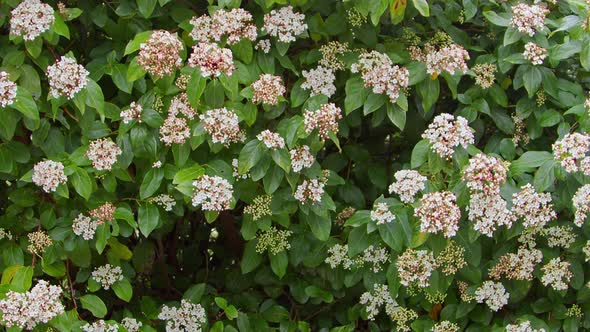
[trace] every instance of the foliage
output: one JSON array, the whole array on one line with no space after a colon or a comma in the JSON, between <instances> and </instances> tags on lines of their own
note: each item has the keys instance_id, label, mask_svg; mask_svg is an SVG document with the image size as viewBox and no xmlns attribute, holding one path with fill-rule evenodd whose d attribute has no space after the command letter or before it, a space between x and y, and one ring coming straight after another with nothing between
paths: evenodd
<instances>
[{"instance_id":1,"label":"foliage","mask_svg":"<svg viewBox=\"0 0 590 332\"><path fill-rule=\"evenodd\" d=\"M0 225L2 321L12 332L5 303L44 280L61 287L62 311L44 320L33 311L35 330L95 331L101 323L132 332L129 317L141 322L141 331L171 330L175 323L186 331L310 331L453 330L502 331L510 325L529 324L536 329L573 331L590 328L589 229L584 222L590 209L590 188L583 189L590 174L590 97L590 2L582 0L537 1L541 24L517 20L518 1L470 0L241 0L197 1L145 0L47 2L55 13L40 35L25 39L14 32L16 0L0 1L0 69L18 86L14 97L4 77L0 108ZM231 8L246 9L242 27L231 32ZM291 5L294 14L271 25L269 19ZM53 67L63 56L75 60L67 70ZM181 311L194 321L180 321Z\"/></svg>"}]
</instances>

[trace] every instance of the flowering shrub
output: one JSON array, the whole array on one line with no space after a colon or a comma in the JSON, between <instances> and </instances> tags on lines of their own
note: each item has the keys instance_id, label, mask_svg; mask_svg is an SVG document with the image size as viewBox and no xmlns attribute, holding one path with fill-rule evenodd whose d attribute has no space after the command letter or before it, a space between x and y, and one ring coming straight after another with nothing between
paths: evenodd
<instances>
[{"instance_id":1,"label":"flowering shrub","mask_svg":"<svg viewBox=\"0 0 590 332\"><path fill-rule=\"evenodd\" d=\"M0 136L0 329L46 331L193 331L332 331L573 331L590 329L590 182L590 0L216 0L203 1L141 0L98 1L0 0Z\"/></svg>"}]
</instances>

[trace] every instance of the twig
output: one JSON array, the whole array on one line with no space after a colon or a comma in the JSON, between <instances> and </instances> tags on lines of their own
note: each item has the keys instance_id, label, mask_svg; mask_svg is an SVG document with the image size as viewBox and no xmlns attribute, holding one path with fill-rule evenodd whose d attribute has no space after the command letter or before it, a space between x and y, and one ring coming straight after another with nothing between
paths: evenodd
<instances>
[{"instance_id":1,"label":"twig","mask_svg":"<svg viewBox=\"0 0 590 332\"><path fill-rule=\"evenodd\" d=\"M73 286L70 275L69 266L69 259L66 259L66 273L70 289L70 291L73 303L76 310L78 309L76 300L75 296L75 292Z\"/></svg>"},{"instance_id":2,"label":"twig","mask_svg":"<svg viewBox=\"0 0 590 332\"><path fill-rule=\"evenodd\" d=\"M66 107L63 107L62 110L71 118L78 123L80 122L75 116L68 111Z\"/></svg>"}]
</instances>

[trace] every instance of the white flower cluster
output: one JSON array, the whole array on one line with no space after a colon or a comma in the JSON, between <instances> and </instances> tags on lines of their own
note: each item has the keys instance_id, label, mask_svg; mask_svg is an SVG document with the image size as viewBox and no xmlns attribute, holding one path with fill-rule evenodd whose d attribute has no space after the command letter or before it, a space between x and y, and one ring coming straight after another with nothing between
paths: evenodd
<instances>
[{"instance_id":1,"label":"white flower cluster","mask_svg":"<svg viewBox=\"0 0 590 332\"><path fill-rule=\"evenodd\" d=\"M546 228L541 231L541 234L546 237L549 247L560 247L565 249L569 249L571 245L575 242L577 236L573 232L573 227L569 226L554 226L552 227Z\"/></svg>"},{"instance_id":2,"label":"white flower cluster","mask_svg":"<svg viewBox=\"0 0 590 332\"><path fill-rule=\"evenodd\" d=\"M518 324L510 324L506 326L506 332L546 332L544 328L537 329L533 329L531 325L530 321L524 321Z\"/></svg>"},{"instance_id":3,"label":"white flower cluster","mask_svg":"<svg viewBox=\"0 0 590 332\"><path fill-rule=\"evenodd\" d=\"M527 280L529 281L533 279L533 273L536 265L542 261L543 255L541 251L537 249L528 249L525 247L520 247L517 251L517 253L509 253L500 257L497 264L490 270L489 274L491 278L497 280L504 276L511 280Z\"/></svg>"},{"instance_id":4,"label":"white flower cluster","mask_svg":"<svg viewBox=\"0 0 590 332\"><path fill-rule=\"evenodd\" d=\"M270 149L275 150L279 148L285 148L285 142L283 138L277 133L275 133L267 129L263 131L256 136L259 141L263 142L266 147Z\"/></svg>"},{"instance_id":5,"label":"white flower cluster","mask_svg":"<svg viewBox=\"0 0 590 332\"><path fill-rule=\"evenodd\" d=\"M273 10L269 13L264 15L264 21L263 30L267 31L270 36L278 38L279 41L286 43L295 41L295 37L305 32L308 26L304 22L305 18L304 14L294 12L292 6L281 7L279 10Z\"/></svg>"},{"instance_id":6,"label":"white flower cluster","mask_svg":"<svg viewBox=\"0 0 590 332\"><path fill-rule=\"evenodd\" d=\"M111 322L107 322L101 319L94 322L92 324L88 323L80 327L85 332L118 332L119 328L117 324Z\"/></svg>"},{"instance_id":7,"label":"white flower cluster","mask_svg":"<svg viewBox=\"0 0 590 332\"><path fill-rule=\"evenodd\" d=\"M342 110L333 103L331 103L321 105L319 109L315 111L308 111L304 113L304 125L306 133L310 133L314 130L317 129L319 133L320 139L325 140L329 138L329 133L331 132L335 135L339 132L338 122L342 117Z\"/></svg>"},{"instance_id":8,"label":"white flower cluster","mask_svg":"<svg viewBox=\"0 0 590 332\"><path fill-rule=\"evenodd\" d=\"M8 240L12 240L13 238L13 236L9 229L7 230L3 228L0 228L0 240L6 239Z\"/></svg>"},{"instance_id":9,"label":"white flower cluster","mask_svg":"<svg viewBox=\"0 0 590 332\"><path fill-rule=\"evenodd\" d=\"M238 115L233 112L224 107L225 108L213 109L209 110L204 114L200 115L200 118L203 124L203 127L207 133L211 136L212 142L221 144L228 146L232 143L240 142L243 136L240 131Z\"/></svg>"},{"instance_id":10,"label":"white flower cluster","mask_svg":"<svg viewBox=\"0 0 590 332\"><path fill-rule=\"evenodd\" d=\"M458 332L461 328L456 324L446 320L442 321L438 322L440 323L435 324L433 328L432 327L432 332Z\"/></svg>"},{"instance_id":11,"label":"white flower cluster","mask_svg":"<svg viewBox=\"0 0 590 332\"><path fill-rule=\"evenodd\" d=\"M179 308L175 307L169 307L166 305L163 306L158 318L166 321L166 332L202 332L202 327L206 322L206 313L203 307L199 304L195 304L183 299Z\"/></svg>"},{"instance_id":12,"label":"white flower cluster","mask_svg":"<svg viewBox=\"0 0 590 332\"><path fill-rule=\"evenodd\" d=\"M327 250L329 254L325 261L333 270L339 266L341 266L346 270L350 270L353 268L361 268L366 264L371 265L370 268L375 274L383 270L383 266L390 260L389 255L386 249L382 247L375 247L372 245L365 249L362 254L351 259L348 255L348 245L336 244Z\"/></svg>"},{"instance_id":13,"label":"white flower cluster","mask_svg":"<svg viewBox=\"0 0 590 332\"><path fill-rule=\"evenodd\" d=\"M164 30L156 30L151 35L149 39L144 43L140 44L139 53L137 59L137 63L145 69L149 73L157 78L159 78L170 75L179 67L182 65L182 59L178 53L185 48L176 33L171 33Z\"/></svg>"},{"instance_id":14,"label":"white flower cluster","mask_svg":"<svg viewBox=\"0 0 590 332\"><path fill-rule=\"evenodd\" d=\"M550 260L550 262L545 265L541 268L543 275L541 279L542 284L546 286L550 285L553 289L558 290L567 290L569 286L569 283L573 275L569 270L570 264L569 262L562 262L560 258L558 257Z\"/></svg>"},{"instance_id":15,"label":"white flower cluster","mask_svg":"<svg viewBox=\"0 0 590 332\"><path fill-rule=\"evenodd\" d=\"M233 158L232 161L232 175L235 179L239 180L242 179L246 179L250 177L249 171L244 174L240 175L239 172L238 165L239 167L239 161L237 158Z\"/></svg>"},{"instance_id":16,"label":"white flower cluster","mask_svg":"<svg viewBox=\"0 0 590 332\"><path fill-rule=\"evenodd\" d=\"M307 71L303 70L302 75L306 80L301 84L301 88L305 90L311 90L310 96L322 94L330 98L336 91L336 86L333 84L336 78L332 70L329 69L322 66L318 66L317 68Z\"/></svg>"},{"instance_id":17,"label":"white flower cluster","mask_svg":"<svg viewBox=\"0 0 590 332\"><path fill-rule=\"evenodd\" d=\"M586 175L590 175L590 156L586 156L589 151L590 153L590 135L583 133L576 133L566 134L561 140L557 140L552 146L554 157L555 160L560 162L561 166L569 173L581 171Z\"/></svg>"},{"instance_id":18,"label":"white flower cluster","mask_svg":"<svg viewBox=\"0 0 590 332\"><path fill-rule=\"evenodd\" d=\"M88 78L89 72L81 65L77 64L76 60L65 56L62 56L54 65L48 66L46 74L48 78L50 89L49 93L52 97L57 98L63 96L68 99L72 99L78 92L85 88L88 82Z\"/></svg>"},{"instance_id":19,"label":"white flower cluster","mask_svg":"<svg viewBox=\"0 0 590 332\"><path fill-rule=\"evenodd\" d=\"M363 305L366 305L365 309L368 315L368 320L374 320L377 315L379 314L382 307L385 306L386 313L393 310L393 308L398 306L397 302L393 299L390 293L387 285L378 284L374 284L374 290L371 292L366 292L361 295L359 303Z\"/></svg>"},{"instance_id":20,"label":"white flower cluster","mask_svg":"<svg viewBox=\"0 0 590 332\"><path fill-rule=\"evenodd\" d=\"M425 189L425 185L427 178L421 175L418 171L410 170L399 170L394 175L396 181L392 183L389 187L389 192L390 194L395 192L399 196L401 201L407 204L411 203L415 201L415 197L418 192Z\"/></svg>"},{"instance_id":21,"label":"white flower cluster","mask_svg":"<svg viewBox=\"0 0 590 332\"><path fill-rule=\"evenodd\" d=\"M324 192L324 182L317 179L312 179L310 180L304 180L302 184L298 186L293 197L303 204L312 203L320 203Z\"/></svg>"},{"instance_id":22,"label":"white flower cluster","mask_svg":"<svg viewBox=\"0 0 590 332\"><path fill-rule=\"evenodd\" d=\"M188 100L188 95L184 92L172 98L168 112L168 117L176 117L181 114L188 119L192 120L197 113L195 109L191 106Z\"/></svg>"},{"instance_id":23,"label":"white flower cluster","mask_svg":"<svg viewBox=\"0 0 590 332\"><path fill-rule=\"evenodd\" d=\"M371 51L360 55L359 61L351 66L351 73L360 72L366 88L372 88L373 93L378 94L386 93L391 102L395 103L399 97L400 91L408 87L409 81L409 71L405 68L394 65L388 55L375 51Z\"/></svg>"},{"instance_id":24,"label":"white flower cluster","mask_svg":"<svg viewBox=\"0 0 590 332\"><path fill-rule=\"evenodd\" d=\"M268 74L262 74L257 81L251 84L253 91L253 95L252 102L255 103L262 102L263 104L274 105L278 104L278 98L284 95L286 91L282 78L279 76Z\"/></svg>"},{"instance_id":25,"label":"white flower cluster","mask_svg":"<svg viewBox=\"0 0 590 332\"><path fill-rule=\"evenodd\" d=\"M24 0L16 7L11 11L10 28L10 34L14 36L22 36L24 40L33 40L43 33L51 28L55 20L53 7L38 0Z\"/></svg>"},{"instance_id":26,"label":"white flower cluster","mask_svg":"<svg viewBox=\"0 0 590 332\"><path fill-rule=\"evenodd\" d=\"M121 325L127 329L127 332L138 332L143 325L142 322L136 320L135 318L126 317L122 319L121 324Z\"/></svg>"},{"instance_id":27,"label":"white flower cluster","mask_svg":"<svg viewBox=\"0 0 590 332\"><path fill-rule=\"evenodd\" d=\"M342 70L346 67L343 61L339 59L342 55L350 51L349 44L336 41L331 41L319 47L322 54L322 58L319 62L319 65L323 67L333 71Z\"/></svg>"},{"instance_id":28,"label":"white flower cluster","mask_svg":"<svg viewBox=\"0 0 590 332\"><path fill-rule=\"evenodd\" d=\"M231 201L233 197L233 186L224 178L217 176L212 176L204 175L192 183L195 189L192 199L193 206L201 205L203 211L221 211L229 209Z\"/></svg>"},{"instance_id":29,"label":"white flower cluster","mask_svg":"<svg viewBox=\"0 0 590 332\"><path fill-rule=\"evenodd\" d=\"M255 49L258 50L262 51L263 53L267 54L270 52L271 48L271 44L269 39L260 39L255 46Z\"/></svg>"},{"instance_id":30,"label":"white flower cluster","mask_svg":"<svg viewBox=\"0 0 590 332\"><path fill-rule=\"evenodd\" d=\"M42 161L34 165L33 169L32 180L35 185L43 187L43 190L48 193L56 191L57 187L61 184L65 184L67 182L67 178L64 172L64 167L62 163L50 160Z\"/></svg>"},{"instance_id":31,"label":"white flower cluster","mask_svg":"<svg viewBox=\"0 0 590 332\"><path fill-rule=\"evenodd\" d=\"M378 273L383 269L383 265L389 261L389 255L387 251L384 247L374 247L372 244L363 251L363 255L359 257L359 258L354 262L360 266L366 264L372 264L371 269L374 273Z\"/></svg>"},{"instance_id":32,"label":"white flower cluster","mask_svg":"<svg viewBox=\"0 0 590 332\"><path fill-rule=\"evenodd\" d=\"M529 183L521 187L521 191L513 194L513 205L512 212L518 217L523 219L523 225L526 227L542 227L557 216L553 208L552 199L550 193L537 193L533 186Z\"/></svg>"},{"instance_id":33,"label":"white flower cluster","mask_svg":"<svg viewBox=\"0 0 590 332\"><path fill-rule=\"evenodd\" d=\"M92 163L94 168L99 171L104 170L110 171L112 167L117 160L118 156L122 154L121 148L115 143L108 139L102 138L90 142L88 149L85 155Z\"/></svg>"},{"instance_id":34,"label":"white flower cluster","mask_svg":"<svg viewBox=\"0 0 590 332\"><path fill-rule=\"evenodd\" d=\"M150 202L155 203L160 206L166 211L172 211L173 207L177 204L173 197L167 194L161 194L157 196L149 199Z\"/></svg>"},{"instance_id":35,"label":"white flower cluster","mask_svg":"<svg viewBox=\"0 0 590 332\"><path fill-rule=\"evenodd\" d=\"M396 218L394 214L389 210L389 206L386 203L382 202L376 204L370 214L370 216L371 220L375 221L377 225L379 225L389 223L395 220Z\"/></svg>"},{"instance_id":36,"label":"white flower cluster","mask_svg":"<svg viewBox=\"0 0 590 332\"><path fill-rule=\"evenodd\" d=\"M296 148L289 151L291 159L292 170L297 173L301 171L301 170L305 168L309 168L313 165L315 161L315 157L310 151L310 147L306 145L301 146Z\"/></svg>"},{"instance_id":37,"label":"white flower cluster","mask_svg":"<svg viewBox=\"0 0 590 332\"><path fill-rule=\"evenodd\" d=\"M201 75L204 77L214 76L212 77L219 77L222 73L229 77L232 75L235 68L233 60L233 55L231 50L227 48L222 48L214 43L205 43L201 42L193 46L193 52L188 61L188 65L191 67L199 67Z\"/></svg>"},{"instance_id":38,"label":"white flower cluster","mask_svg":"<svg viewBox=\"0 0 590 332\"><path fill-rule=\"evenodd\" d=\"M11 81L8 73L4 71L0 71L0 107L4 108L5 107L11 105L16 97L17 93L17 84Z\"/></svg>"},{"instance_id":39,"label":"white flower cluster","mask_svg":"<svg viewBox=\"0 0 590 332\"><path fill-rule=\"evenodd\" d=\"M92 277L96 282L100 283L105 290L107 290L115 283L124 279L121 267L117 266L113 266L109 264L105 264L105 265L97 267L92 273Z\"/></svg>"},{"instance_id":40,"label":"white flower cluster","mask_svg":"<svg viewBox=\"0 0 590 332\"><path fill-rule=\"evenodd\" d=\"M484 235L492 237L498 226L506 226L510 228L516 219L515 215L508 209L506 201L498 194L474 193L476 194L472 194L467 208L469 221L475 222L474 229Z\"/></svg>"},{"instance_id":41,"label":"white flower cluster","mask_svg":"<svg viewBox=\"0 0 590 332\"><path fill-rule=\"evenodd\" d=\"M194 17L189 21L193 28L189 35L196 41L203 42L209 42L213 41L220 42L223 36L227 36L226 40L228 44L237 44L242 38L254 41L257 36L257 30L256 26L252 21L252 15L247 11L241 8L234 8L228 11L224 9L220 9L214 12L212 16L206 15L198 17Z\"/></svg>"},{"instance_id":42,"label":"white flower cluster","mask_svg":"<svg viewBox=\"0 0 590 332\"><path fill-rule=\"evenodd\" d=\"M478 303L482 303L485 301L486 305L493 311L497 311L508 303L509 295L502 284L498 282L489 281L485 281L475 292L476 300Z\"/></svg>"},{"instance_id":43,"label":"white flower cluster","mask_svg":"<svg viewBox=\"0 0 590 332\"><path fill-rule=\"evenodd\" d=\"M396 264L401 284L407 287L412 286L416 286L422 288L430 286L429 279L433 272L437 268L437 264L432 252L425 250L416 250L409 248L404 251L404 253L399 256Z\"/></svg>"},{"instance_id":44,"label":"white flower cluster","mask_svg":"<svg viewBox=\"0 0 590 332\"><path fill-rule=\"evenodd\" d=\"M539 65L543 64L545 58L547 57L548 53L546 49L537 45L533 42L528 42L524 47L525 49L523 53L523 57L529 61L534 65Z\"/></svg>"},{"instance_id":45,"label":"white flower cluster","mask_svg":"<svg viewBox=\"0 0 590 332\"><path fill-rule=\"evenodd\" d=\"M536 32L541 30L545 27L544 22L546 15L550 12L547 7L539 5L529 5L523 2L511 7L513 14L511 20L511 26L516 28L519 32L527 34L532 37Z\"/></svg>"},{"instance_id":46,"label":"white flower cluster","mask_svg":"<svg viewBox=\"0 0 590 332\"><path fill-rule=\"evenodd\" d=\"M261 254L267 251L272 255L276 255L279 253L290 249L289 237L292 235L292 232L288 230L281 230L274 227L270 227L269 229L263 231L258 234L258 241L256 245L256 252Z\"/></svg>"},{"instance_id":47,"label":"white flower cluster","mask_svg":"<svg viewBox=\"0 0 590 332\"><path fill-rule=\"evenodd\" d=\"M427 51L425 59L427 69L427 73L436 76L445 71L452 75L458 72L465 74L467 72L468 68L466 61L470 59L469 53L462 46L452 43L439 49L431 48Z\"/></svg>"},{"instance_id":48,"label":"white flower cluster","mask_svg":"<svg viewBox=\"0 0 590 332\"><path fill-rule=\"evenodd\" d=\"M455 202L456 198L453 193L446 191L442 191L425 194L420 201L421 205L415 209L415 216L421 219L421 232L436 233L442 232L444 236L448 238L456 235L459 227L459 221L461 217L461 213L460 209Z\"/></svg>"},{"instance_id":49,"label":"white flower cluster","mask_svg":"<svg viewBox=\"0 0 590 332\"><path fill-rule=\"evenodd\" d=\"M183 144L190 136L190 129L187 124L187 121L183 118L170 116L165 119L163 124L159 127L160 140L167 146L174 144Z\"/></svg>"},{"instance_id":50,"label":"white flower cluster","mask_svg":"<svg viewBox=\"0 0 590 332\"><path fill-rule=\"evenodd\" d=\"M586 258L585 259L586 262L590 261L590 240L588 240L582 250L585 255Z\"/></svg>"},{"instance_id":51,"label":"white flower cluster","mask_svg":"<svg viewBox=\"0 0 590 332\"><path fill-rule=\"evenodd\" d=\"M351 269L355 263L353 260L348 257L348 245L335 244L330 248L328 250L328 256L325 260L325 263L329 264L332 269L334 269L341 265L346 270Z\"/></svg>"},{"instance_id":52,"label":"white flower cluster","mask_svg":"<svg viewBox=\"0 0 590 332\"><path fill-rule=\"evenodd\" d=\"M120 112L120 115L124 124L127 124L134 120L138 120L139 123L141 123L141 117L143 110L143 108L141 104L134 102L132 102L129 107L129 108L124 110Z\"/></svg>"},{"instance_id":53,"label":"white flower cluster","mask_svg":"<svg viewBox=\"0 0 590 332\"><path fill-rule=\"evenodd\" d=\"M575 217L574 222L576 226L581 227L586 220L587 216L590 211L590 184L586 184L579 188L574 195L572 199L573 206L575 211Z\"/></svg>"},{"instance_id":54,"label":"white flower cluster","mask_svg":"<svg viewBox=\"0 0 590 332\"><path fill-rule=\"evenodd\" d=\"M504 164L500 159L480 153L469 160L469 164L463 171L462 179L467 182L467 186L471 192L481 191L487 194L499 194L500 186L506 182L507 167Z\"/></svg>"},{"instance_id":55,"label":"white flower cluster","mask_svg":"<svg viewBox=\"0 0 590 332\"><path fill-rule=\"evenodd\" d=\"M443 158L450 159L454 153L454 149L460 145L465 148L474 143L474 131L469 126L467 119L460 116L455 117L452 115L447 113L443 113L436 116L428 127L426 131L422 134L422 138L430 140L431 149Z\"/></svg>"},{"instance_id":56,"label":"white flower cluster","mask_svg":"<svg viewBox=\"0 0 590 332\"><path fill-rule=\"evenodd\" d=\"M72 229L75 235L81 236L85 240L89 240L93 239L95 233L98 226L98 222L91 218L80 213L73 221L72 225Z\"/></svg>"},{"instance_id":57,"label":"white flower cluster","mask_svg":"<svg viewBox=\"0 0 590 332\"><path fill-rule=\"evenodd\" d=\"M46 323L64 312L64 307L60 300L62 292L62 287L51 285L46 280L40 280L31 290L24 293L20 293L12 291L8 291L4 299L0 301L0 312L2 312L2 320L7 328L14 326L24 329L31 330L41 323Z\"/></svg>"}]
</instances>

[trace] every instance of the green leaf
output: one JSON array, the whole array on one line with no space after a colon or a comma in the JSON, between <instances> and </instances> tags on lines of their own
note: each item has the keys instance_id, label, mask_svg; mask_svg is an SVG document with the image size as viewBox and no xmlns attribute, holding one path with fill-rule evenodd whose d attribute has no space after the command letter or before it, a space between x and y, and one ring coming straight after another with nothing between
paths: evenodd
<instances>
[{"instance_id":1,"label":"green leaf","mask_svg":"<svg viewBox=\"0 0 590 332\"><path fill-rule=\"evenodd\" d=\"M160 168L151 168L145 175L143 179L142 183L140 187L140 198L143 199L147 198L154 194L159 188L161 183L164 176L164 170Z\"/></svg>"},{"instance_id":2,"label":"green leaf","mask_svg":"<svg viewBox=\"0 0 590 332\"><path fill-rule=\"evenodd\" d=\"M430 16L429 6L426 0L412 0L414 7L418 10L421 15L426 17Z\"/></svg>"},{"instance_id":3,"label":"green leaf","mask_svg":"<svg viewBox=\"0 0 590 332\"><path fill-rule=\"evenodd\" d=\"M104 106L105 108L104 96L101 88L93 79L89 79L86 87L87 91L86 98L86 105L87 105L95 109L100 115L102 120L104 121L105 115Z\"/></svg>"},{"instance_id":4,"label":"green leaf","mask_svg":"<svg viewBox=\"0 0 590 332\"><path fill-rule=\"evenodd\" d=\"M580 53L580 62L582 66L585 70L590 71L590 41L587 40L585 43L583 43L582 49Z\"/></svg>"},{"instance_id":5,"label":"green leaf","mask_svg":"<svg viewBox=\"0 0 590 332\"><path fill-rule=\"evenodd\" d=\"M189 300L190 301L194 303L199 303L206 290L207 285L205 283L202 283L191 286L183 295L183 299Z\"/></svg>"},{"instance_id":6,"label":"green leaf","mask_svg":"<svg viewBox=\"0 0 590 332\"><path fill-rule=\"evenodd\" d=\"M542 82L542 73L540 69L535 66L529 66L525 71L523 77L523 82L526 90L527 90L529 98L532 98L539 88Z\"/></svg>"},{"instance_id":7,"label":"green leaf","mask_svg":"<svg viewBox=\"0 0 590 332\"><path fill-rule=\"evenodd\" d=\"M397 24L401 23L404 17L406 6L407 8L407 0L393 0L391 1L390 2L390 12L391 20L393 24Z\"/></svg>"},{"instance_id":8,"label":"green leaf","mask_svg":"<svg viewBox=\"0 0 590 332\"><path fill-rule=\"evenodd\" d=\"M30 93L22 87L17 87L17 95L12 105L13 108L17 110L29 119L39 121L39 112L37 106Z\"/></svg>"},{"instance_id":9,"label":"green leaf","mask_svg":"<svg viewBox=\"0 0 590 332\"><path fill-rule=\"evenodd\" d=\"M158 226L160 215L159 217L159 212L157 207L153 204L145 204L140 206L138 213L138 218L139 228L142 234L147 238L153 230Z\"/></svg>"},{"instance_id":10,"label":"green leaf","mask_svg":"<svg viewBox=\"0 0 590 332\"><path fill-rule=\"evenodd\" d=\"M257 139L253 139L244 146L240 152L238 159L238 170L239 174L245 174L259 162L266 150L263 146L263 143Z\"/></svg>"},{"instance_id":11,"label":"green leaf","mask_svg":"<svg viewBox=\"0 0 590 332\"><path fill-rule=\"evenodd\" d=\"M278 149L274 150L271 150L271 156L272 158L278 166L282 168L286 173L289 173L291 166L291 160L289 152L285 149Z\"/></svg>"},{"instance_id":12,"label":"green leaf","mask_svg":"<svg viewBox=\"0 0 590 332\"><path fill-rule=\"evenodd\" d=\"M75 167L73 175L72 173L71 178L71 182L76 192L87 201L90 197L93 190L93 182L85 169Z\"/></svg>"},{"instance_id":13,"label":"green leaf","mask_svg":"<svg viewBox=\"0 0 590 332\"><path fill-rule=\"evenodd\" d=\"M61 16L58 12L59 11L55 11L54 14L54 18L53 31L59 35L60 35L68 39L70 39L70 34L69 29L65 22L63 20Z\"/></svg>"},{"instance_id":14,"label":"green leaf","mask_svg":"<svg viewBox=\"0 0 590 332\"><path fill-rule=\"evenodd\" d=\"M361 77L354 77L349 79L346 83L345 90L346 95L344 103L344 108L347 115L353 111L363 106L364 102L367 97L367 93L364 87L364 83Z\"/></svg>"},{"instance_id":15,"label":"green leaf","mask_svg":"<svg viewBox=\"0 0 590 332\"><path fill-rule=\"evenodd\" d=\"M24 292L30 289L32 285L33 272L33 268L29 266L23 267L18 270L12 279L11 284L10 282L11 288L15 291L20 292Z\"/></svg>"},{"instance_id":16,"label":"green leaf","mask_svg":"<svg viewBox=\"0 0 590 332\"><path fill-rule=\"evenodd\" d=\"M311 212L307 215L304 214L305 218L304 218L307 223L311 229L313 234L317 238L321 241L327 241L330 235L332 223L330 218L321 216Z\"/></svg>"},{"instance_id":17,"label":"green leaf","mask_svg":"<svg viewBox=\"0 0 590 332\"><path fill-rule=\"evenodd\" d=\"M426 114L434 105L437 101L439 96L440 90L440 85L438 79L432 80L434 79L427 79L418 84L417 89L418 94L422 100L421 103L423 110Z\"/></svg>"},{"instance_id":18,"label":"green leaf","mask_svg":"<svg viewBox=\"0 0 590 332\"><path fill-rule=\"evenodd\" d=\"M28 52L32 57L33 58L38 58L41 54L43 46L42 38L36 38L33 40L25 40L25 47Z\"/></svg>"},{"instance_id":19,"label":"green leaf","mask_svg":"<svg viewBox=\"0 0 590 332\"><path fill-rule=\"evenodd\" d=\"M107 312L107 308L103 301L97 296L92 294L88 294L81 297L80 300L83 308L89 310L94 316L98 318L102 318L106 316Z\"/></svg>"},{"instance_id":20,"label":"green leaf","mask_svg":"<svg viewBox=\"0 0 590 332\"><path fill-rule=\"evenodd\" d=\"M483 14L489 22L495 25L503 27L508 27L510 24L510 14L506 13L502 13L502 15L499 14L494 11L484 11Z\"/></svg>"},{"instance_id":21,"label":"green leaf","mask_svg":"<svg viewBox=\"0 0 590 332\"><path fill-rule=\"evenodd\" d=\"M132 286L127 278L122 279L124 280L120 280L116 282L112 285L112 288L116 295L121 299L126 302L129 302L131 299L133 294L133 290Z\"/></svg>"},{"instance_id":22,"label":"green leaf","mask_svg":"<svg viewBox=\"0 0 590 332\"><path fill-rule=\"evenodd\" d=\"M126 76L126 80L130 82L134 82L144 77L146 73L146 71L142 66L138 64L137 59L137 57L134 57L131 62L130 62L128 67Z\"/></svg>"},{"instance_id":23,"label":"green leaf","mask_svg":"<svg viewBox=\"0 0 590 332\"><path fill-rule=\"evenodd\" d=\"M149 18L153 12L157 3L157 0L136 0L137 6L141 15L145 18Z\"/></svg>"},{"instance_id":24,"label":"green leaf","mask_svg":"<svg viewBox=\"0 0 590 332\"><path fill-rule=\"evenodd\" d=\"M334 298L331 292L330 291L326 291L316 286L312 285L305 288L305 294L313 298L319 298L323 300L324 302L329 303L333 302Z\"/></svg>"},{"instance_id":25,"label":"green leaf","mask_svg":"<svg viewBox=\"0 0 590 332\"><path fill-rule=\"evenodd\" d=\"M246 243L242 259L240 263L240 266L242 274L246 274L255 270L259 266L262 261L262 256L256 252L256 246L257 240L253 240Z\"/></svg>"},{"instance_id":26,"label":"green leaf","mask_svg":"<svg viewBox=\"0 0 590 332\"><path fill-rule=\"evenodd\" d=\"M195 164L187 168L185 168L181 170L176 173L173 179L173 184L178 184L194 180L205 174L205 169L201 166L199 164Z\"/></svg>"},{"instance_id":27,"label":"green leaf","mask_svg":"<svg viewBox=\"0 0 590 332\"><path fill-rule=\"evenodd\" d=\"M148 31L144 31L137 34L136 35L133 40L130 41L126 46L125 50L124 55L127 55L135 52L140 49L140 45L145 42L149 39L153 31L149 30Z\"/></svg>"},{"instance_id":28,"label":"green leaf","mask_svg":"<svg viewBox=\"0 0 590 332\"><path fill-rule=\"evenodd\" d=\"M531 171L540 166L545 162L553 160L553 154L549 152L545 151L527 151L519 158L511 163L510 168L510 172L512 176L518 176Z\"/></svg>"},{"instance_id":29,"label":"green leaf","mask_svg":"<svg viewBox=\"0 0 590 332\"><path fill-rule=\"evenodd\" d=\"M428 160L428 156L430 149L430 143L428 139L423 139L417 143L414 147L412 151L411 158L411 168L417 168L424 164Z\"/></svg>"},{"instance_id":30,"label":"green leaf","mask_svg":"<svg viewBox=\"0 0 590 332\"><path fill-rule=\"evenodd\" d=\"M278 279L282 279L286 273L286 272L288 265L288 257L287 252L283 251L275 255L270 255L270 263L272 271L280 278Z\"/></svg>"},{"instance_id":31,"label":"green leaf","mask_svg":"<svg viewBox=\"0 0 590 332\"><path fill-rule=\"evenodd\" d=\"M199 70L195 69L187 86L187 94L189 102L193 108L199 107L199 102L200 98L204 91L207 83L206 79L202 77Z\"/></svg>"},{"instance_id":32,"label":"green leaf","mask_svg":"<svg viewBox=\"0 0 590 332\"><path fill-rule=\"evenodd\" d=\"M396 105L388 104L387 107L387 115L391 122L401 130L405 129L406 119L406 112Z\"/></svg>"},{"instance_id":33,"label":"green leaf","mask_svg":"<svg viewBox=\"0 0 590 332\"><path fill-rule=\"evenodd\" d=\"M364 227L356 227L349 233L348 237L349 255L352 257L360 253L367 248L371 244L369 240L369 236L367 233L367 228L363 226Z\"/></svg>"},{"instance_id":34,"label":"green leaf","mask_svg":"<svg viewBox=\"0 0 590 332\"><path fill-rule=\"evenodd\" d=\"M225 97L224 90L223 86L217 78L216 80L210 81L207 85L204 91L204 99L206 105L212 108L219 108L223 106Z\"/></svg>"}]
</instances>

